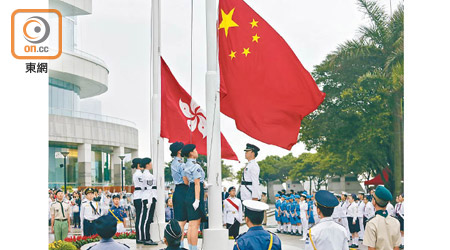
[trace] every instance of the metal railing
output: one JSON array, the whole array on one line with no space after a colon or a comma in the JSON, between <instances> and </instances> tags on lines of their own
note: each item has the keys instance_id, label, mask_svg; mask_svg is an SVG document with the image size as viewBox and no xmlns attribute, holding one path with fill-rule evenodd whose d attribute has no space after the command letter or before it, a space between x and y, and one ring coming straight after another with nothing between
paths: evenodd
<instances>
[{"instance_id":1,"label":"metal railing","mask_svg":"<svg viewBox=\"0 0 450 250\"><path fill-rule=\"evenodd\" d=\"M54 115L56 115L72 117L99 121L111 123L136 128L136 124L133 122L124 119L108 116L92 113L80 111L76 111L68 109L64 109L52 107L49 107L49 114Z\"/></svg>"},{"instance_id":2,"label":"metal railing","mask_svg":"<svg viewBox=\"0 0 450 250\"><path fill-rule=\"evenodd\" d=\"M109 72L107 64L106 65L105 61L98 57L83 51L75 48L74 47L73 52L75 55L79 55L83 57L84 58L89 59L89 60L94 62L103 66L104 66Z\"/></svg>"}]
</instances>

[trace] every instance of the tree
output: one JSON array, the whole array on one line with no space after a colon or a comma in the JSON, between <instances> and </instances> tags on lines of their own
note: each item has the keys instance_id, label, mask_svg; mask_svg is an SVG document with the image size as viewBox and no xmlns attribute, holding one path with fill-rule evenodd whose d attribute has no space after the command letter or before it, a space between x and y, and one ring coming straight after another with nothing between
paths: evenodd
<instances>
[{"instance_id":1,"label":"tree","mask_svg":"<svg viewBox=\"0 0 450 250\"><path fill-rule=\"evenodd\" d=\"M126 163L125 161L124 168L125 166L124 177L125 185L132 185L132 171L131 167L132 163L131 161L127 161Z\"/></svg>"},{"instance_id":2,"label":"tree","mask_svg":"<svg viewBox=\"0 0 450 250\"><path fill-rule=\"evenodd\" d=\"M300 140L305 143L308 149L314 148L318 151L322 150L334 154L339 159L344 159L346 171L358 174L369 173L373 175L380 173L385 167L389 167L394 177L385 185L397 194L402 193L403 165L403 7L401 3L392 16L388 16L376 1L364 0L358 0L358 5L369 19L370 25L360 27L358 38L346 42L338 47L336 51L330 53L320 65L315 66L313 74L316 81L327 95L325 100L316 111L303 119Z\"/></svg>"}]
</instances>

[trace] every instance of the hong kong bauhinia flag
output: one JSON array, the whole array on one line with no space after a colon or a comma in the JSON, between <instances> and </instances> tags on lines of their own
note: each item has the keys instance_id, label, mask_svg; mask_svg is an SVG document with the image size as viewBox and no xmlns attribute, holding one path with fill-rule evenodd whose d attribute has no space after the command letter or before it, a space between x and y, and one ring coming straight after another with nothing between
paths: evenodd
<instances>
[{"instance_id":1,"label":"hong kong bauhinia flag","mask_svg":"<svg viewBox=\"0 0 450 250\"><path fill-rule=\"evenodd\" d=\"M242 0L220 0L219 7L218 37L219 41L219 59L221 83L221 112L235 120L237 128L252 137L266 143L289 149L296 144L302 119L317 108L325 98L325 93L321 92L314 80L282 37L260 16ZM293 26L292 28L301 29L301 27Z\"/></svg>"},{"instance_id":2,"label":"hong kong bauhinia flag","mask_svg":"<svg viewBox=\"0 0 450 250\"><path fill-rule=\"evenodd\" d=\"M161 137L168 138L170 142L180 141L186 144L189 143L195 144L198 154L207 155L207 143L206 138L207 134L206 125L206 117L205 113L186 91L181 87L165 62L161 57ZM221 152L222 158L232 160L239 160L222 133L221 136Z\"/></svg>"}]
</instances>

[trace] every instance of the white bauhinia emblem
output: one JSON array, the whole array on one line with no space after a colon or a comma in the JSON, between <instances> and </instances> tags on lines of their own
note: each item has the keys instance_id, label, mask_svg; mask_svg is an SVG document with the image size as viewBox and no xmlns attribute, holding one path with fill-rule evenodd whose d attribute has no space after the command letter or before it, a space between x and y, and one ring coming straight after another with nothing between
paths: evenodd
<instances>
[{"instance_id":1,"label":"white bauhinia emblem","mask_svg":"<svg viewBox=\"0 0 450 250\"><path fill-rule=\"evenodd\" d=\"M192 98L191 101L190 106L186 103L182 102L180 98L179 103L179 105L182 112L187 119L187 124L189 128L193 133L197 127L199 131L203 136L203 138L205 138L207 133L206 128L206 117L203 110L200 107Z\"/></svg>"}]
</instances>

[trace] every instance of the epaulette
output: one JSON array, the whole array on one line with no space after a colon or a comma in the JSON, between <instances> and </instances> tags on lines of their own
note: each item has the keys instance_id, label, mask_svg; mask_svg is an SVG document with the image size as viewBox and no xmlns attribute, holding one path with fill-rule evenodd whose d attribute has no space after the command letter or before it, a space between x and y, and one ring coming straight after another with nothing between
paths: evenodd
<instances>
[{"instance_id":1,"label":"epaulette","mask_svg":"<svg viewBox=\"0 0 450 250\"><path fill-rule=\"evenodd\" d=\"M93 247L97 245L96 243L95 245L93 245L86 249L89 250Z\"/></svg>"},{"instance_id":2,"label":"epaulette","mask_svg":"<svg viewBox=\"0 0 450 250\"><path fill-rule=\"evenodd\" d=\"M129 246L123 243L118 242L128 248L131 248Z\"/></svg>"}]
</instances>

